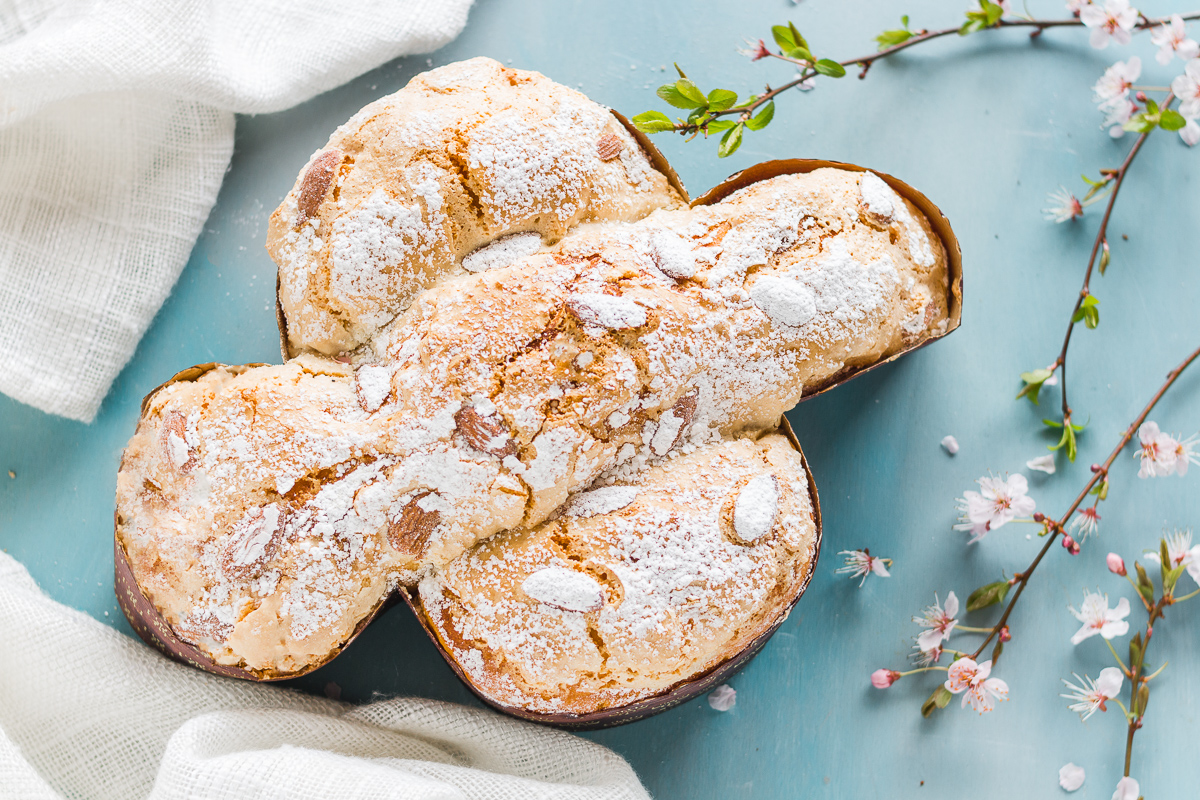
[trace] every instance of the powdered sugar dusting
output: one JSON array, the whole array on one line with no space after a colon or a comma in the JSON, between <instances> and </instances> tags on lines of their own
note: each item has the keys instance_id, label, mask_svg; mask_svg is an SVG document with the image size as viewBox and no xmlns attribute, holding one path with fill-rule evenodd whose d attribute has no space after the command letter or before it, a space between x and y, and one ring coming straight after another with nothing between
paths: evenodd
<instances>
[{"instance_id":1,"label":"powdered sugar dusting","mask_svg":"<svg viewBox=\"0 0 1200 800\"><path fill-rule=\"evenodd\" d=\"M522 258L538 251L543 244L539 233L517 233L499 239L472 252L463 259L463 268L472 273L476 273L508 266Z\"/></svg>"},{"instance_id":2,"label":"powdered sugar dusting","mask_svg":"<svg viewBox=\"0 0 1200 800\"><path fill-rule=\"evenodd\" d=\"M734 507L733 524L738 537L744 542L755 543L767 535L773 527L777 512L779 496L778 480L772 475L761 475L751 480L739 493Z\"/></svg>"},{"instance_id":3,"label":"powdered sugar dusting","mask_svg":"<svg viewBox=\"0 0 1200 800\"><path fill-rule=\"evenodd\" d=\"M604 597L602 588L593 578L575 570L559 567L550 567L538 571L528 577L522 585L522 589L529 597L556 608L568 611L581 613L597 610L603 605Z\"/></svg>"},{"instance_id":4,"label":"powdered sugar dusting","mask_svg":"<svg viewBox=\"0 0 1200 800\"><path fill-rule=\"evenodd\" d=\"M912 216L902 198L878 176L870 172L864 172L860 181L860 190L863 203L867 205L873 213L888 221L894 219L904 227L908 238L908 248L911 256L916 263L924 267L932 266L936 261L929 239L923 228Z\"/></svg>"},{"instance_id":5,"label":"powdered sugar dusting","mask_svg":"<svg viewBox=\"0 0 1200 800\"><path fill-rule=\"evenodd\" d=\"M573 296L568 302L569 307L587 324L611 330L616 330L636 328L646 324L647 318L646 310L634 301L624 297L616 297L599 293L586 293Z\"/></svg>"},{"instance_id":6,"label":"powdered sugar dusting","mask_svg":"<svg viewBox=\"0 0 1200 800\"><path fill-rule=\"evenodd\" d=\"M630 505L636 500L639 490L637 486L609 486L590 490L575 495L564 508L564 512L567 516L585 518L614 512Z\"/></svg>"},{"instance_id":7,"label":"powdered sugar dusting","mask_svg":"<svg viewBox=\"0 0 1200 800\"><path fill-rule=\"evenodd\" d=\"M361 367L356 371L356 376L358 391L364 410L371 412L377 411L390 396L392 392L391 379L391 371L387 366L367 364Z\"/></svg>"}]
</instances>

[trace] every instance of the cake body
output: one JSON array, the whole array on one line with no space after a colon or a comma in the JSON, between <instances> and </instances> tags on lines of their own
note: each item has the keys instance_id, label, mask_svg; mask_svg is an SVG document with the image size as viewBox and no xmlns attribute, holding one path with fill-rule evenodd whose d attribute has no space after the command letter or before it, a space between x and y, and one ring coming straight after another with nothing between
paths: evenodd
<instances>
[{"instance_id":1,"label":"cake body","mask_svg":"<svg viewBox=\"0 0 1200 800\"><path fill-rule=\"evenodd\" d=\"M795 442L775 431L797 400L943 335L958 325L958 249L936 209L900 183L857 168L794 168L731 183L729 191L691 208L662 157L606 110L538 75L476 59L421 75L403 90L362 110L315 154L272 219L269 248L278 263L286 364L192 369L150 395L122 461L117 490L117 559L196 664L260 680L309 672L335 655L396 592L405 592L448 659L482 697L517 714L581 719L674 702L753 653L785 617L810 577L821 537L816 492Z\"/></svg>"}]
</instances>

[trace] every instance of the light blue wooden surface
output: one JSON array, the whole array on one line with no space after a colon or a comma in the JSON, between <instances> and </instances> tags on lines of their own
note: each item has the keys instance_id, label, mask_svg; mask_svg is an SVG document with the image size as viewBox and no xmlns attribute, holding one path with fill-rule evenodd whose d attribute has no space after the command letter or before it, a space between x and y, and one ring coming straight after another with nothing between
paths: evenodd
<instances>
[{"instance_id":1,"label":"light blue wooden surface","mask_svg":"<svg viewBox=\"0 0 1200 800\"><path fill-rule=\"evenodd\" d=\"M1149 84L1169 81L1145 36L1131 49L1090 50L1081 31L1051 31L1034 44L1018 31L933 43L873 69L867 81L823 82L814 93L782 98L773 125L721 162L712 143L657 139L694 195L756 160L801 156L845 160L890 172L921 189L948 214L962 242L966 279L964 326L951 337L800 407L790 415L818 481L825 518L825 550L809 592L767 648L732 684L739 692L735 711L717 714L701 699L652 719L589 736L627 756L656 798L915 797L922 796L1053 797L1059 765L1072 760L1089 771L1079 797L1108 799L1119 775L1125 728L1111 711L1082 724L1059 697L1059 678L1109 665L1098 638L1072 649L1068 639L1078 625L1065 609L1089 586L1127 595L1129 587L1103 569L1109 548L1130 558L1168 527L1200 526L1200 469L1186 479L1138 481L1132 454L1119 459L1100 537L1074 559L1055 547L1012 620L1014 637L997 672L1011 686L1012 700L984 719L955 705L927 721L917 711L935 681L909 678L885 693L870 689L866 677L878 666L903 664L917 629L908 619L939 592L959 594L1025 565L1040 543L1019 526L1006 527L971 548L952 530L955 497L986 471L1018 471L1051 440L1039 428L1040 410L1013 401L1019 372L1050 362L1056 352L1099 215L1074 225L1049 226L1039 214L1047 191L1119 162L1131 140L1113 143L1102 131L1088 89L1111 60L1139 52ZM111 525L115 471L144 393L193 362L278 361L272 302L275 268L263 249L267 218L312 150L360 106L403 85L427 60L401 59L293 111L238 120L236 153L222 193L178 285L91 426L49 417L0 396L0 546L23 562L50 595L128 633L112 594ZM745 93L789 78L783 65L749 62L734 49L791 16L821 54L843 58L871 51L873 34L910 12L915 27L955 24L963 3L824 0L680 3L483 0L460 39L430 57L434 65L482 54L544 73L628 114L659 106L652 92L677 60L705 87L717 82ZM1173 134L1157 134L1144 150L1115 216L1112 267L1093 287L1102 302L1100 329L1077 332L1071 379L1073 406L1093 423L1081 439L1078 463L1029 481L1040 508L1060 512L1169 368L1200 341L1197 254L1200 250L1200 151L1186 150ZM1134 749L1134 772L1148 798L1195 796L1200 607L1172 609L1156 630L1151 660L1171 659ZM405 693L473 703L403 607L377 622L342 658L297 684L314 692L333 680L350 700ZM1200 428L1200 371L1197 367L1153 414L1166 431ZM896 560L891 580L871 579L863 589L834 575L838 549L865 547ZM1062 3L1030 0L1041 16L1060 16ZM963 449L952 459L937 444L949 432ZM1178 10L1156 2L1147 12Z\"/></svg>"}]
</instances>

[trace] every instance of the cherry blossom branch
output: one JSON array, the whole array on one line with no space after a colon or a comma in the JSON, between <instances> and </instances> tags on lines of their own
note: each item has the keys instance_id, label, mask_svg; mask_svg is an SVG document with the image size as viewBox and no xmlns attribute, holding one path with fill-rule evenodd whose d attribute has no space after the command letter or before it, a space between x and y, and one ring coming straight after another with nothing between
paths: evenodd
<instances>
[{"instance_id":1,"label":"cherry blossom branch","mask_svg":"<svg viewBox=\"0 0 1200 800\"><path fill-rule=\"evenodd\" d=\"M984 641L972 654L971 659L977 659L989 643L1005 629L1009 618L1034 572L1058 536L1064 534L1067 522L1101 480L1107 482L1110 468L1120 453L1132 439L1149 414L1180 376L1200 355L1200 346L1168 373L1164 382L1139 414L1124 432L1117 445L1103 463L1092 467L1092 476L1062 517L1058 520L1044 519L1048 539L1028 568L1013 576L1017 581L1017 588L1001 616ZM993 664L999 659L1002 642L998 642L993 654Z\"/></svg>"},{"instance_id":2,"label":"cherry blossom branch","mask_svg":"<svg viewBox=\"0 0 1200 800\"><path fill-rule=\"evenodd\" d=\"M768 84L762 94L753 95L740 104L736 92L718 88L706 94L676 65L680 79L659 88L658 96L673 106L691 111L687 119L672 119L660 111L648 111L633 117L634 124L645 133L671 132L692 137L724 132L718 152L719 157L727 157L739 148L744 130L761 130L773 120L775 97L795 89L808 90L817 76L845 77L847 67L859 67L858 77L864 80L873 64L917 45L954 34L963 35L990 30L1030 28L1030 39L1051 28L1084 27L1085 23L1079 16L1056 20L1004 16L1002 7L988 0L980 0L980 9L968 11L966 24L933 30L921 29L910 31L904 18L905 28L885 32L876 38L881 45L876 52L843 60L814 57L807 41L793 25L773 27L773 36L781 50L772 52L760 38L755 49L746 51L755 61L768 58L784 61L799 68L796 78L774 88ZM1168 24L1171 18L1153 19L1140 14L1127 31L1142 31ZM1198 11L1178 15L1183 21L1200 19Z\"/></svg>"}]
</instances>

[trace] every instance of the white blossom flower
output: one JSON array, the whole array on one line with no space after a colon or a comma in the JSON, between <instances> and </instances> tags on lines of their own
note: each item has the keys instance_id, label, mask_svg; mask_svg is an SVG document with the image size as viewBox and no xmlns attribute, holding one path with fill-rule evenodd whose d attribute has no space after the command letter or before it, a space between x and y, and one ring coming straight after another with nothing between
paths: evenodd
<instances>
[{"instance_id":1,"label":"white blossom flower","mask_svg":"<svg viewBox=\"0 0 1200 800\"><path fill-rule=\"evenodd\" d=\"M1084 782L1086 777L1084 769L1072 763L1068 763L1059 769L1059 784L1066 792L1073 792L1080 788Z\"/></svg>"},{"instance_id":2,"label":"white blossom flower","mask_svg":"<svg viewBox=\"0 0 1200 800\"><path fill-rule=\"evenodd\" d=\"M1195 59L1200 53L1200 47L1195 40L1187 38L1184 20L1179 14L1172 14L1169 23L1155 27L1151 34L1151 41L1160 48L1155 59L1162 65L1168 64L1176 54L1183 60Z\"/></svg>"},{"instance_id":3,"label":"white blossom flower","mask_svg":"<svg viewBox=\"0 0 1200 800\"><path fill-rule=\"evenodd\" d=\"M1120 100L1127 97L1130 90L1140 75L1141 71L1141 62L1139 57L1135 56L1124 62L1119 61L1108 67L1102 77L1093 85L1093 96L1101 111L1106 111Z\"/></svg>"},{"instance_id":4,"label":"white blossom flower","mask_svg":"<svg viewBox=\"0 0 1200 800\"><path fill-rule=\"evenodd\" d=\"M1094 593L1085 590L1085 597L1080 609L1069 607L1070 612L1084 625L1071 637L1071 643L1075 645L1097 634L1108 640L1128 632L1129 624L1125 619L1130 613L1129 601L1125 597L1120 598L1115 608L1110 610L1108 606L1108 596L1098 592Z\"/></svg>"},{"instance_id":5,"label":"white blossom flower","mask_svg":"<svg viewBox=\"0 0 1200 800\"><path fill-rule=\"evenodd\" d=\"M943 653L943 649L940 644L929 649L922 649L920 644L914 644L913 648L916 652L909 655L919 667L927 667L938 663Z\"/></svg>"},{"instance_id":6,"label":"white blossom flower","mask_svg":"<svg viewBox=\"0 0 1200 800\"><path fill-rule=\"evenodd\" d=\"M957 530L971 531L970 544L978 541L989 531L998 528L1019 517L1028 516L1034 512L1036 505L1034 500L1027 496L1028 486L1026 478L1020 474L1013 474L1006 480L986 475L976 481L982 487L980 492L968 490L957 502L961 512L960 523L953 526Z\"/></svg>"},{"instance_id":7,"label":"white blossom flower","mask_svg":"<svg viewBox=\"0 0 1200 800\"><path fill-rule=\"evenodd\" d=\"M1192 546L1192 533L1188 531L1177 531L1163 537L1167 544L1168 556L1171 562L1170 568L1185 566L1187 573L1200 585L1200 545ZM1156 564L1161 564L1161 558L1158 551L1146 551L1144 556L1147 561Z\"/></svg>"},{"instance_id":8,"label":"white blossom flower","mask_svg":"<svg viewBox=\"0 0 1200 800\"><path fill-rule=\"evenodd\" d=\"M913 617L913 621L928 629L920 634L917 638L917 645L923 653L937 650L940 658L940 648L943 641L949 637L957 622L956 616L959 609L959 601L952 590L948 594L944 609L935 593L935 604L926 608L923 617Z\"/></svg>"},{"instance_id":9,"label":"white blossom flower","mask_svg":"<svg viewBox=\"0 0 1200 800\"><path fill-rule=\"evenodd\" d=\"M1054 474L1056 471L1056 464L1054 454L1046 454L1027 461L1025 466L1029 469L1043 472L1047 474Z\"/></svg>"},{"instance_id":10,"label":"white blossom flower","mask_svg":"<svg viewBox=\"0 0 1200 800\"><path fill-rule=\"evenodd\" d=\"M1137 456L1141 461L1138 476L1142 478L1167 476L1176 471L1176 462L1180 449L1180 443L1173 437L1161 431L1156 422L1148 421L1140 426L1138 432L1140 447Z\"/></svg>"},{"instance_id":11,"label":"white blossom flower","mask_svg":"<svg viewBox=\"0 0 1200 800\"><path fill-rule=\"evenodd\" d=\"M1063 223L1083 215L1083 209L1079 200L1064 187L1060 186L1059 190L1048 194L1047 199L1048 207L1041 209L1046 220L1057 223Z\"/></svg>"},{"instance_id":12,"label":"white blossom flower","mask_svg":"<svg viewBox=\"0 0 1200 800\"><path fill-rule=\"evenodd\" d=\"M1128 0L1107 0L1102 7L1095 3L1084 6L1080 9L1080 19L1083 24L1092 30L1090 42L1094 48L1102 49L1107 47L1111 39L1121 45L1129 44L1131 40L1131 32L1138 18L1138 11L1130 6Z\"/></svg>"},{"instance_id":13,"label":"white blossom flower","mask_svg":"<svg viewBox=\"0 0 1200 800\"><path fill-rule=\"evenodd\" d=\"M1106 711L1106 702L1119 694L1123 680L1123 673L1119 668L1109 667L1102 670L1097 680L1093 682L1086 674L1083 678L1073 673L1079 684L1074 684L1064 679L1063 682L1072 692L1059 696L1075 701L1069 705L1069 710L1079 713L1082 720L1086 720L1097 711Z\"/></svg>"},{"instance_id":14,"label":"white blossom flower","mask_svg":"<svg viewBox=\"0 0 1200 800\"><path fill-rule=\"evenodd\" d=\"M1066 5L1067 9L1074 14L1079 12L1084 7L1093 4L1093 0L1067 0Z\"/></svg>"},{"instance_id":15,"label":"white blossom flower","mask_svg":"<svg viewBox=\"0 0 1200 800\"><path fill-rule=\"evenodd\" d=\"M1183 142L1190 147L1200 142L1200 126L1194 118L1186 118L1186 123L1184 127L1178 131Z\"/></svg>"},{"instance_id":16,"label":"white blossom flower","mask_svg":"<svg viewBox=\"0 0 1200 800\"><path fill-rule=\"evenodd\" d=\"M1200 59L1194 58L1186 63L1184 73L1178 76L1172 81L1171 90L1180 100L1179 112L1186 118L1194 119L1200 115Z\"/></svg>"},{"instance_id":17,"label":"white blossom flower","mask_svg":"<svg viewBox=\"0 0 1200 800\"><path fill-rule=\"evenodd\" d=\"M861 577L860 586L862 586L868 576L873 573L882 577L890 577L885 562L890 563L890 559L878 558L870 555L868 549L862 550L840 551L838 555L846 555L845 564L836 570L835 574L848 574L852 579Z\"/></svg>"},{"instance_id":18,"label":"white blossom flower","mask_svg":"<svg viewBox=\"0 0 1200 800\"><path fill-rule=\"evenodd\" d=\"M1125 776L1120 779L1111 800L1139 800L1141 795L1138 781L1131 777Z\"/></svg>"},{"instance_id":19,"label":"white blossom flower","mask_svg":"<svg viewBox=\"0 0 1200 800\"><path fill-rule=\"evenodd\" d=\"M1175 460L1174 465L1176 473L1181 476L1186 475L1189 463L1200 464L1200 453L1198 447L1197 434L1182 440L1175 436Z\"/></svg>"},{"instance_id":20,"label":"white blossom flower","mask_svg":"<svg viewBox=\"0 0 1200 800\"><path fill-rule=\"evenodd\" d=\"M1124 124L1129 121L1138 108L1136 104L1127 98L1120 98L1107 111L1107 115L1101 124L1101 128L1107 128L1111 138L1121 138L1125 135Z\"/></svg>"},{"instance_id":21,"label":"white blossom flower","mask_svg":"<svg viewBox=\"0 0 1200 800\"><path fill-rule=\"evenodd\" d=\"M735 706L737 692L732 687L723 684L717 687L709 694L707 699L710 707L717 711L725 712L730 710Z\"/></svg>"},{"instance_id":22,"label":"white blossom flower","mask_svg":"<svg viewBox=\"0 0 1200 800\"><path fill-rule=\"evenodd\" d=\"M1086 541L1087 537L1097 531L1101 517L1097 512L1095 507L1089 507L1078 511L1069 524L1069 528L1076 540L1080 542Z\"/></svg>"},{"instance_id":23,"label":"white blossom flower","mask_svg":"<svg viewBox=\"0 0 1200 800\"><path fill-rule=\"evenodd\" d=\"M979 664L969 657L963 657L954 662L948 669L948 678L943 686L953 694L966 693L961 706L966 707L968 704L980 714L993 710L996 700L1003 701L1008 699L1009 690L1007 684L999 678L989 678L992 663L991 659Z\"/></svg>"}]
</instances>

